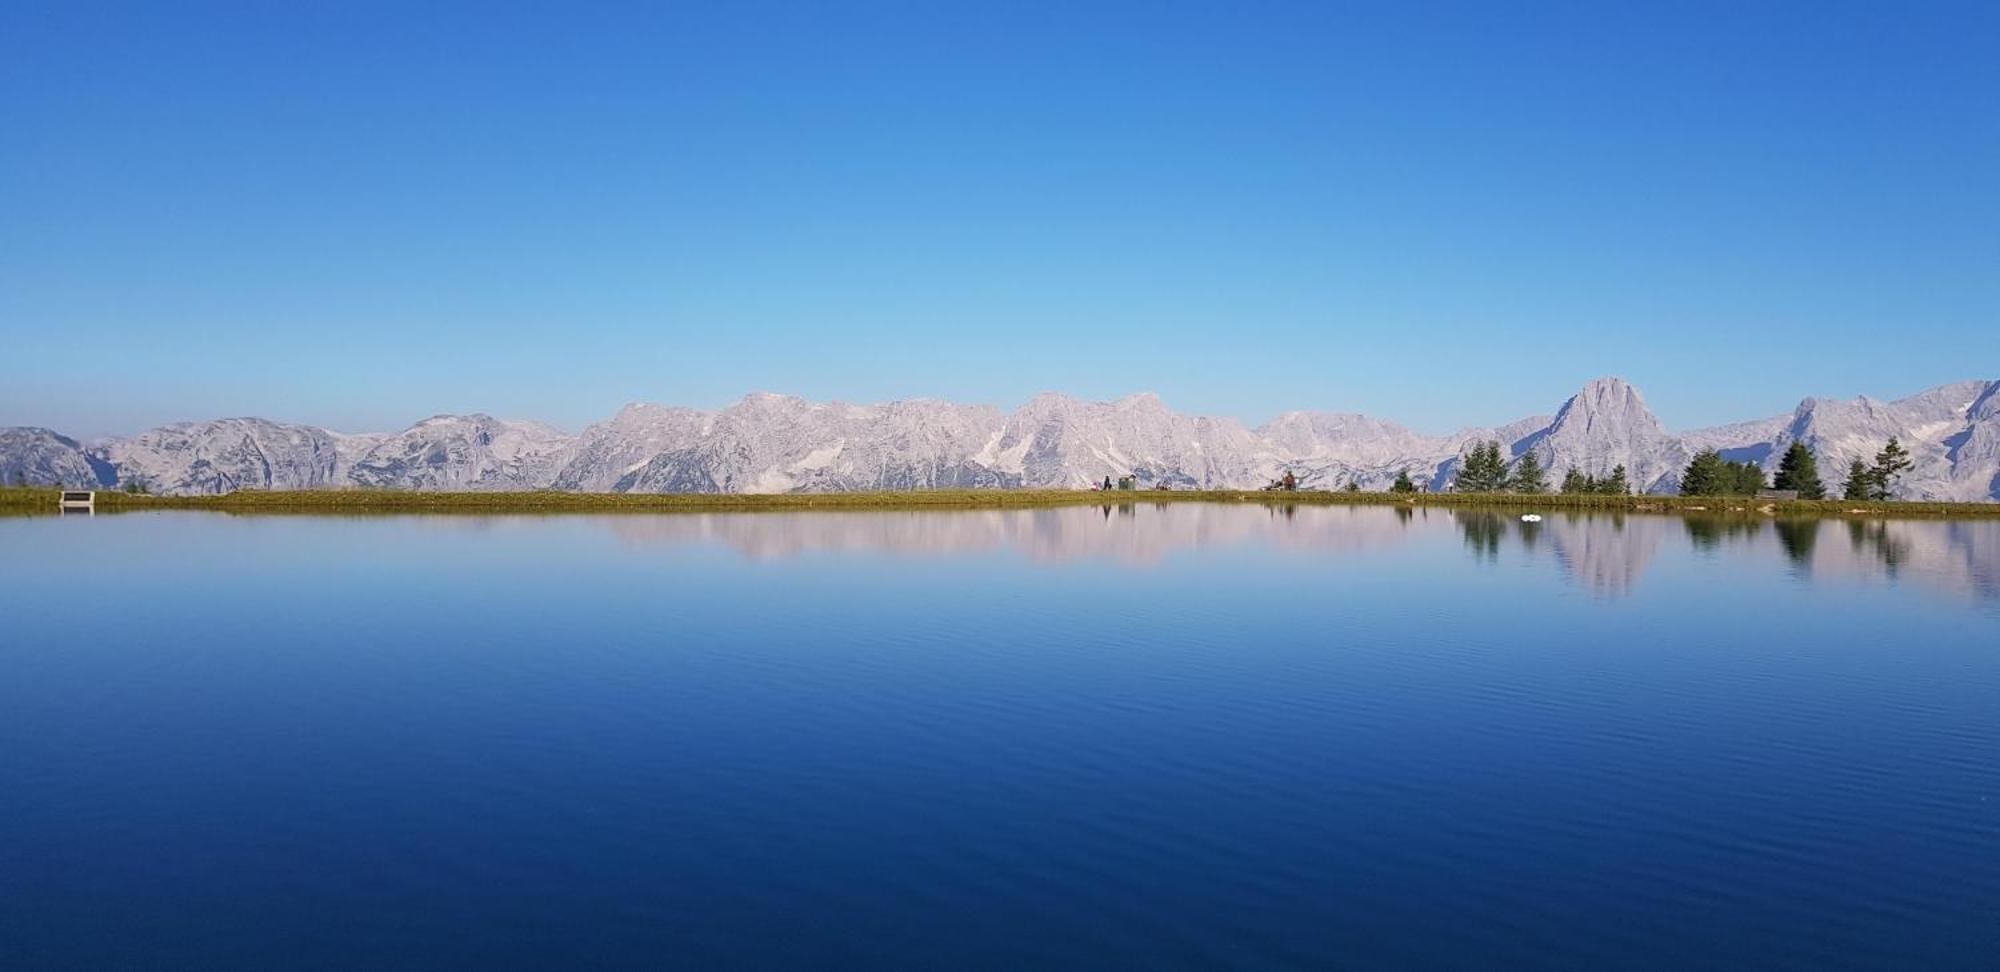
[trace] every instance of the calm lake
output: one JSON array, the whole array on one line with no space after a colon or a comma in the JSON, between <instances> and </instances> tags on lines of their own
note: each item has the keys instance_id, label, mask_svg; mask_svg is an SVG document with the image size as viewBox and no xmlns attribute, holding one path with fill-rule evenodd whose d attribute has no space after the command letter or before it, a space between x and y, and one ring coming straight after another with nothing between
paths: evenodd
<instances>
[{"instance_id":1,"label":"calm lake","mask_svg":"<svg viewBox=\"0 0 2000 972\"><path fill-rule=\"evenodd\" d=\"M2000 950L2000 521L1868 523L1550 515L1545 523L1438 509L1147 505L1018 511L533 517L243 518L200 513L0 519L0 967L1088 967L1736 966L1991 968Z\"/></svg>"}]
</instances>

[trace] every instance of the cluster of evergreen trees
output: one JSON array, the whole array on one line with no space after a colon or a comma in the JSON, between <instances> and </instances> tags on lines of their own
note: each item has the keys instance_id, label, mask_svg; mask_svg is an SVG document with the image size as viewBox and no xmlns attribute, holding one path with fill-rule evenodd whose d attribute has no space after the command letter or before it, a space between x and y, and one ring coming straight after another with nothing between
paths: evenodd
<instances>
[{"instance_id":1,"label":"cluster of evergreen trees","mask_svg":"<svg viewBox=\"0 0 2000 972\"><path fill-rule=\"evenodd\" d=\"M1801 499L1823 500L1829 493L1818 471L1816 455L1803 443L1793 442L1781 459L1774 478L1767 482L1763 468L1751 461L1728 461L1712 448L1695 455L1681 476L1681 494L1691 496L1749 496L1767 488L1796 491ZM1461 457L1452 489L1458 492L1506 492L1538 494L1549 491L1545 472L1533 452L1523 454L1510 472L1498 441L1479 442ZM1852 500L1888 500L1892 497L1902 474L1913 466L1908 452L1892 437L1870 465L1858 459L1851 464L1844 488L1844 498ZM1602 478L1570 468L1561 480L1560 491L1565 494L1629 495L1632 488L1622 463ZM1399 472L1390 490L1396 493L1415 493L1418 488L1405 468Z\"/></svg>"},{"instance_id":2,"label":"cluster of evergreen trees","mask_svg":"<svg viewBox=\"0 0 2000 972\"><path fill-rule=\"evenodd\" d=\"M1490 440L1475 445L1470 452L1461 457L1459 469L1452 488L1456 491L1485 493L1506 492L1537 494L1548 492L1546 474L1533 452L1523 454L1510 474L1498 442Z\"/></svg>"},{"instance_id":3,"label":"cluster of evergreen trees","mask_svg":"<svg viewBox=\"0 0 2000 972\"><path fill-rule=\"evenodd\" d=\"M1681 494L1692 496L1725 496L1752 495L1767 487L1764 471L1755 463L1748 461L1736 462L1723 459L1717 450L1707 449L1695 455L1681 476Z\"/></svg>"},{"instance_id":4,"label":"cluster of evergreen trees","mask_svg":"<svg viewBox=\"0 0 2000 972\"><path fill-rule=\"evenodd\" d=\"M1865 464L1858 458L1851 463L1843 491L1844 499L1882 501L1891 499L1903 473L1913 467L1909 454L1893 436L1876 455L1872 465Z\"/></svg>"},{"instance_id":5,"label":"cluster of evergreen trees","mask_svg":"<svg viewBox=\"0 0 2000 972\"><path fill-rule=\"evenodd\" d=\"M1752 495L1766 487L1763 470L1752 462L1727 462L1712 448L1696 455L1682 474L1681 495L1700 496ZM1844 498L1852 500L1890 500L1903 473L1913 466L1907 451L1892 437L1870 465L1858 459L1852 461L1843 490ZM1825 499L1829 493L1820 475L1815 454L1803 443L1793 442L1782 458L1769 488L1796 491L1801 499Z\"/></svg>"},{"instance_id":6,"label":"cluster of evergreen trees","mask_svg":"<svg viewBox=\"0 0 2000 972\"><path fill-rule=\"evenodd\" d=\"M1461 457L1453 487L1455 491L1489 493L1505 490L1508 477L1506 466L1497 440L1475 444L1469 452Z\"/></svg>"},{"instance_id":7,"label":"cluster of evergreen trees","mask_svg":"<svg viewBox=\"0 0 2000 972\"><path fill-rule=\"evenodd\" d=\"M1572 467L1565 473L1560 489L1563 494L1629 495L1631 490L1625 465L1618 464L1607 476L1600 478L1592 474L1583 473Z\"/></svg>"}]
</instances>

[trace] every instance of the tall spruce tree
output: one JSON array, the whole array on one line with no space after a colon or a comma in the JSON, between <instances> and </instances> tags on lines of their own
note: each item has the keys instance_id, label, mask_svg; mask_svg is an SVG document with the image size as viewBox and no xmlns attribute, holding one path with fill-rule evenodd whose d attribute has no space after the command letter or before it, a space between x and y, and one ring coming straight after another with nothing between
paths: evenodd
<instances>
[{"instance_id":1,"label":"tall spruce tree","mask_svg":"<svg viewBox=\"0 0 2000 972\"><path fill-rule=\"evenodd\" d=\"M1484 443L1475 444L1469 453L1461 457L1460 468L1454 484L1455 492L1498 492L1506 488L1507 476L1505 461L1501 458L1499 442L1490 440Z\"/></svg>"},{"instance_id":2,"label":"tall spruce tree","mask_svg":"<svg viewBox=\"0 0 2000 972\"><path fill-rule=\"evenodd\" d=\"M1907 451L1901 447L1897 438L1891 437L1881 451L1877 453L1872 467L1869 471L1873 492L1869 499L1886 500L1892 499L1902 473L1912 468L1913 464Z\"/></svg>"},{"instance_id":3,"label":"tall spruce tree","mask_svg":"<svg viewBox=\"0 0 2000 972\"><path fill-rule=\"evenodd\" d=\"M1865 500L1872 499L1875 493L1872 472L1861 459L1857 458L1851 462L1847 477L1843 487L1843 498L1849 500Z\"/></svg>"},{"instance_id":4,"label":"tall spruce tree","mask_svg":"<svg viewBox=\"0 0 2000 972\"><path fill-rule=\"evenodd\" d=\"M1407 494L1416 492L1416 485L1410 478L1408 468L1399 470L1390 488L1392 493Z\"/></svg>"},{"instance_id":5,"label":"tall spruce tree","mask_svg":"<svg viewBox=\"0 0 2000 972\"><path fill-rule=\"evenodd\" d=\"M1803 443L1794 441L1781 459L1772 487L1781 490L1796 490L1802 499L1824 499L1826 491L1817 469L1815 453Z\"/></svg>"},{"instance_id":6,"label":"tall spruce tree","mask_svg":"<svg viewBox=\"0 0 2000 972\"><path fill-rule=\"evenodd\" d=\"M1517 461L1515 471L1507 487L1514 492L1529 494L1544 494L1548 488L1545 474L1536 456L1531 451L1526 453Z\"/></svg>"},{"instance_id":7,"label":"tall spruce tree","mask_svg":"<svg viewBox=\"0 0 2000 972\"><path fill-rule=\"evenodd\" d=\"M1691 496L1722 496L1728 487L1729 472L1727 465L1715 449L1706 449L1696 454L1683 472L1681 479L1681 494Z\"/></svg>"},{"instance_id":8,"label":"tall spruce tree","mask_svg":"<svg viewBox=\"0 0 2000 972\"><path fill-rule=\"evenodd\" d=\"M1594 484L1588 476L1572 466L1568 468L1561 482L1560 489L1561 494L1571 495L1588 493L1594 491Z\"/></svg>"},{"instance_id":9,"label":"tall spruce tree","mask_svg":"<svg viewBox=\"0 0 2000 972\"><path fill-rule=\"evenodd\" d=\"M1748 461L1727 463L1729 485L1726 492L1732 495L1753 495L1767 486L1765 475L1762 469L1754 463Z\"/></svg>"},{"instance_id":10,"label":"tall spruce tree","mask_svg":"<svg viewBox=\"0 0 2000 972\"><path fill-rule=\"evenodd\" d=\"M1608 495L1627 496L1632 492L1627 476L1626 467L1622 464L1617 464L1607 477L1595 483L1595 491L1602 494Z\"/></svg>"}]
</instances>

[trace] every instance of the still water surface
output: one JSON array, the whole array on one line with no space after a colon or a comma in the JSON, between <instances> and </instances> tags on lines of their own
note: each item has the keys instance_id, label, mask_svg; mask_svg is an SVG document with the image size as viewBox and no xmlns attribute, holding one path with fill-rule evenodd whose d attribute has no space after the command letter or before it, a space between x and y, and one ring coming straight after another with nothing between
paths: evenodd
<instances>
[{"instance_id":1,"label":"still water surface","mask_svg":"<svg viewBox=\"0 0 2000 972\"><path fill-rule=\"evenodd\" d=\"M1601 966L1993 967L2000 931L2000 522L1749 522L1552 516L1538 527L1489 513L1187 505L996 512L836 513L524 518L251 518L174 514L0 520L0 967L627 966L1223 967Z\"/></svg>"}]
</instances>

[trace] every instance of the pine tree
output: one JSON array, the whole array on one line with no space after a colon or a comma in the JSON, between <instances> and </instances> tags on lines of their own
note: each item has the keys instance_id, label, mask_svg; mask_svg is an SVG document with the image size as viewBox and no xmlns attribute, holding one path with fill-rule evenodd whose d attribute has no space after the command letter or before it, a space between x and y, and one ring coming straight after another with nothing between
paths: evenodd
<instances>
[{"instance_id":1,"label":"pine tree","mask_svg":"<svg viewBox=\"0 0 2000 972\"><path fill-rule=\"evenodd\" d=\"M1497 441L1489 441L1485 447L1483 464L1485 471L1484 478L1486 485L1482 492L1504 492L1507 488L1508 472Z\"/></svg>"},{"instance_id":2,"label":"pine tree","mask_svg":"<svg viewBox=\"0 0 2000 972\"><path fill-rule=\"evenodd\" d=\"M1864 500L1871 499L1875 492L1871 472L1861 459L1852 460L1843 489L1843 498L1850 500Z\"/></svg>"},{"instance_id":3,"label":"pine tree","mask_svg":"<svg viewBox=\"0 0 2000 972\"><path fill-rule=\"evenodd\" d=\"M1746 461L1738 463L1727 463L1728 487L1726 492L1731 495L1753 495L1767 487L1765 476L1762 468L1751 462Z\"/></svg>"},{"instance_id":4,"label":"pine tree","mask_svg":"<svg viewBox=\"0 0 2000 972\"><path fill-rule=\"evenodd\" d=\"M1566 471L1560 486L1560 493L1567 495L1573 495L1594 492L1594 484L1589 477L1572 466Z\"/></svg>"},{"instance_id":5,"label":"pine tree","mask_svg":"<svg viewBox=\"0 0 2000 972\"><path fill-rule=\"evenodd\" d=\"M1715 449L1706 449L1695 455L1682 474L1681 494L1691 496L1721 496L1729 485L1726 481L1729 476L1727 465Z\"/></svg>"},{"instance_id":6,"label":"pine tree","mask_svg":"<svg viewBox=\"0 0 2000 972\"><path fill-rule=\"evenodd\" d=\"M1595 492L1608 495L1628 496L1631 490L1627 477L1626 467L1622 464L1615 466L1607 478L1595 483Z\"/></svg>"},{"instance_id":7,"label":"pine tree","mask_svg":"<svg viewBox=\"0 0 2000 972\"><path fill-rule=\"evenodd\" d=\"M1817 470L1816 457L1809 447L1800 442L1793 442L1781 460L1772 488L1783 490L1796 490L1802 499L1824 499L1826 491Z\"/></svg>"},{"instance_id":8,"label":"pine tree","mask_svg":"<svg viewBox=\"0 0 2000 972\"><path fill-rule=\"evenodd\" d=\"M1453 479L1452 488L1456 491L1465 492L1478 491L1483 472L1483 463L1484 457L1483 444L1475 444L1468 452L1462 453L1459 459L1457 473Z\"/></svg>"},{"instance_id":9,"label":"pine tree","mask_svg":"<svg viewBox=\"0 0 2000 972\"><path fill-rule=\"evenodd\" d=\"M1357 479L1350 478L1346 484L1345 491L1349 493L1357 493L1361 491L1361 487Z\"/></svg>"},{"instance_id":10,"label":"pine tree","mask_svg":"<svg viewBox=\"0 0 2000 972\"><path fill-rule=\"evenodd\" d=\"M1873 493L1868 498L1876 500L1891 500L1902 474L1913 467L1907 451L1902 448L1896 437L1891 437L1883 449L1876 455L1873 466L1869 471Z\"/></svg>"},{"instance_id":11,"label":"pine tree","mask_svg":"<svg viewBox=\"0 0 2000 972\"><path fill-rule=\"evenodd\" d=\"M1532 452L1527 452L1518 460L1514 474L1508 486L1511 491L1529 494L1540 494L1547 491L1546 477L1538 460Z\"/></svg>"},{"instance_id":12,"label":"pine tree","mask_svg":"<svg viewBox=\"0 0 2000 972\"><path fill-rule=\"evenodd\" d=\"M1460 469L1454 485L1455 490L1461 492L1498 492L1506 487L1507 473L1497 440L1475 445L1469 453L1461 457Z\"/></svg>"},{"instance_id":13,"label":"pine tree","mask_svg":"<svg viewBox=\"0 0 2000 972\"><path fill-rule=\"evenodd\" d=\"M1401 494L1407 494L1416 492L1416 486L1409 476L1408 468L1404 468L1399 471L1391 487L1391 492Z\"/></svg>"}]
</instances>

